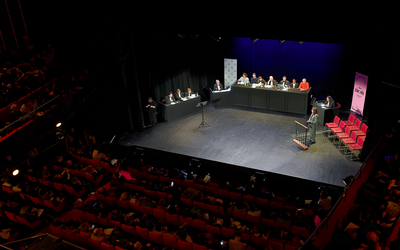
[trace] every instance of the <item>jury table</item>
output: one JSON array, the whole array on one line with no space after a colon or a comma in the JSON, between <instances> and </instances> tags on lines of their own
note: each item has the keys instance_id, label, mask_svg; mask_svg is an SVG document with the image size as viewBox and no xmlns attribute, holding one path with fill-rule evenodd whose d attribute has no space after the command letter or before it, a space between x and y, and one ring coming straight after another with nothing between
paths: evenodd
<instances>
[{"instance_id":1,"label":"jury table","mask_svg":"<svg viewBox=\"0 0 400 250\"><path fill-rule=\"evenodd\" d=\"M196 96L198 97L192 97L188 99L185 101L179 101L174 104L165 104L161 103L162 108L162 118L166 121L171 121L187 115L198 113L202 110L201 109L195 106L201 101L200 96Z\"/></svg>"},{"instance_id":2,"label":"jury table","mask_svg":"<svg viewBox=\"0 0 400 250\"><path fill-rule=\"evenodd\" d=\"M310 94L311 88L306 91L302 91L298 89L280 90L276 88L254 87L250 84L250 86L239 85L239 84L232 85L233 99L233 105L247 107L270 110L292 113L303 114L307 114L310 112L309 108Z\"/></svg>"}]
</instances>

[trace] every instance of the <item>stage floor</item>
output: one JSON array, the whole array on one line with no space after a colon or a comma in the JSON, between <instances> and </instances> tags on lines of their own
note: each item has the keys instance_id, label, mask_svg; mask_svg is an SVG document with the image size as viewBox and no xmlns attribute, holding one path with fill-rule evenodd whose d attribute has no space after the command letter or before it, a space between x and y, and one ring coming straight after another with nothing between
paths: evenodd
<instances>
[{"instance_id":1,"label":"stage floor","mask_svg":"<svg viewBox=\"0 0 400 250\"><path fill-rule=\"evenodd\" d=\"M131 134L124 137L115 143L126 146L136 145L210 160L232 164L239 166L276 173L343 187L342 179L350 175L355 175L361 165L360 162L350 160L350 155L343 155L343 150L339 150L323 132L321 123L316 138L316 143L311 145L308 150L304 150L293 142L295 130L294 119L305 124L307 120L306 116L267 111L262 111L240 108L214 109L210 104L204 107L205 121L211 126L197 129L201 122L201 113L184 117L174 121L160 123L153 129L149 129L141 134Z\"/></svg>"}]
</instances>

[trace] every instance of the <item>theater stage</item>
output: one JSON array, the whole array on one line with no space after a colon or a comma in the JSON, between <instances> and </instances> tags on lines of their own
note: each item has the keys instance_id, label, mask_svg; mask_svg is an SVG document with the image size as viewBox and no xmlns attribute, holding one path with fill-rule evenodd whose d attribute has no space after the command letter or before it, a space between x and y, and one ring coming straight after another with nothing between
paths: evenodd
<instances>
[{"instance_id":1,"label":"theater stage","mask_svg":"<svg viewBox=\"0 0 400 250\"><path fill-rule=\"evenodd\" d=\"M172 121L160 123L153 129L149 129L140 134L131 134L124 137L115 143L125 146L130 146L134 145L156 149L229 164L286 175L333 185L343 186L342 179L357 172L362 163L355 161L351 161L349 155L344 155L343 150L339 150L323 132L321 123L316 138L317 143L311 145L308 150L304 150L293 142L295 130L294 119L305 124L307 120L307 116L267 111L260 111L251 109L239 108L215 109L209 104L204 107L205 121L211 126L197 129L201 122L201 113L191 115Z\"/></svg>"}]
</instances>

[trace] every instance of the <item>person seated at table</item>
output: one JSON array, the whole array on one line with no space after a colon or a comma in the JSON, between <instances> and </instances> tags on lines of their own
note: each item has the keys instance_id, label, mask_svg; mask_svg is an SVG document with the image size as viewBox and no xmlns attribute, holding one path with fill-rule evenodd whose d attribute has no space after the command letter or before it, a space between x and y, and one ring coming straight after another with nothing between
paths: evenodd
<instances>
[{"instance_id":1,"label":"person seated at table","mask_svg":"<svg viewBox=\"0 0 400 250\"><path fill-rule=\"evenodd\" d=\"M252 84L256 84L258 80L256 76L256 73L253 73L252 75L252 79L251 77L250 81Z\"/></svg>"},{"instance_id":2,"label":"person seated at table","mask_svg":"<svg viewBox=\"0 0 400 250\"><path fill-rule=\"evenodd\" d=\"M261 77L263 76L259 76L257 82L257 84L260 84L265 85L266 81Z\"/></svg>"},{"instance_id":3,"label":"person seated at table","mask_svg":"<svg viewBox=\"0 0 400 250\"><path fill-rule=\"evenodd\" d=\"M273 76L270 76L268 82L264 85L267 86L276 86L277 83L276 80L274 80Z\"/></svg>"},{"instance_id":4,"label":"person seated at table","mask_svg":"<svg viewBox=\"0 0 400 250\"><path fill-rule=\"evenodd\" d=\"M289 85L291 83L287 80L286 76L283 76L282 80L278 83L283 87L283 88Z\"/></svg>"},{"instance_id":5,"label":"person seated at table","mask_svg":"<svg viewBox=\"0 0 400 250\"><path fill-rule=\"evenodd\" d=\"M238 84L249 84L249 77L248 79L247 73L243 73L242 77L238 80Z\"/></svg>"},{"instance_id":6,"label":"person seated at table","mask_svg":"<svg viewBox=\"0 0 400 250\"><path fill-rule=\"evenodd\" d=\"M172 93L173 92L169 92L167 96L165 98L165 102L166 104L170 104L174 102L176 102L176 100Z\"/></svg>"},{"instance_id":7,"label":"person seated at table","mask_svg":"<svg viewBox=\"0 0 400 250\"><path fill-rule=\"evenodd\" d=\"M181 101L185 100L184 95L182 94L180 89L178 89L176 90L175 99Z\"/></svg>"},{"instance_id":8,"label":"person seated at table","mask_svg":"<svg viewBox=\"0 0 400 250\"><path fill-rule=\"evenodd\" d=\"M297 89L298 87L298 83L297 83L295 78L294 80L293 78L292 83L289 84L289 88L293 89Z\"/></svg>"},{"instance_id":9,"label":"person seated at table","mask_svg":"<svg viewBox=\"0 0 400 250\"><path fill-rule=\"evenodd\" d=\"M193 95L191 94L194 94L191 89L192 88L187 88L187 90L186 97L189 98Z\"/></svg>"},{"instance_id":10,"label":"person seated at table","mask_svg":"<svg viewBox=\"0 0 400 250\"><path fill-rule=\"evenodd\" d=\"M214 83L214 89L212 90L217 91L223 90L223 86L217 78L215 85Z\"/></svg>"},{"instance_id":11,"label":"person seated at table","mask_svg":"<svg viewBox=\"0 0 400 250\"><path fill-rule=\"evenodd\" d=\"M331 96L327 96L326 99L326 101L324 103L326 108L333 108L337 105L335 105L335 101L333 100Z\"/></svg>"},{"instance_id":12,"label":"person seated at table","mask_svg":"<svg viewBox=\"0 0 400 250\"><path fill-rule=\"evenodd\" d=\"M309 90L309 84L306 80L306 78L303 78L302 81L299 86L299 89L303 91Z\"/></svg>"}]
</instances>

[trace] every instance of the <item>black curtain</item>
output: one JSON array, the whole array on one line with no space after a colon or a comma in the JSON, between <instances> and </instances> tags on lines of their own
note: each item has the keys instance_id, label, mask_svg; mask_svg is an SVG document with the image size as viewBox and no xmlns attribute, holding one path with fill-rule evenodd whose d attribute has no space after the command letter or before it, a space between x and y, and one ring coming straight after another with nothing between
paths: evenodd
<instances>
[{"instance_id":1,"label":"black curtain","mask_svg":"<svg viewBox=\"0 0 400 250\"><path fill-rule=\"evenodd\" d=\"M199 37L195 36L185 36L181 37L176 34L160 34L154 33L144 34L142 33L139 38L136 33L135 45L134 46L141 91L142 95L142 102L146 102L148 96L152 96L157 102L161 101L169 92L175 93L178 88L184 93L190 87L194 93L198 92L214 83L215 79L219 79L223 78L223 61L221 44L217 42L208 36Z\"/></svg>"}]
</instances>

